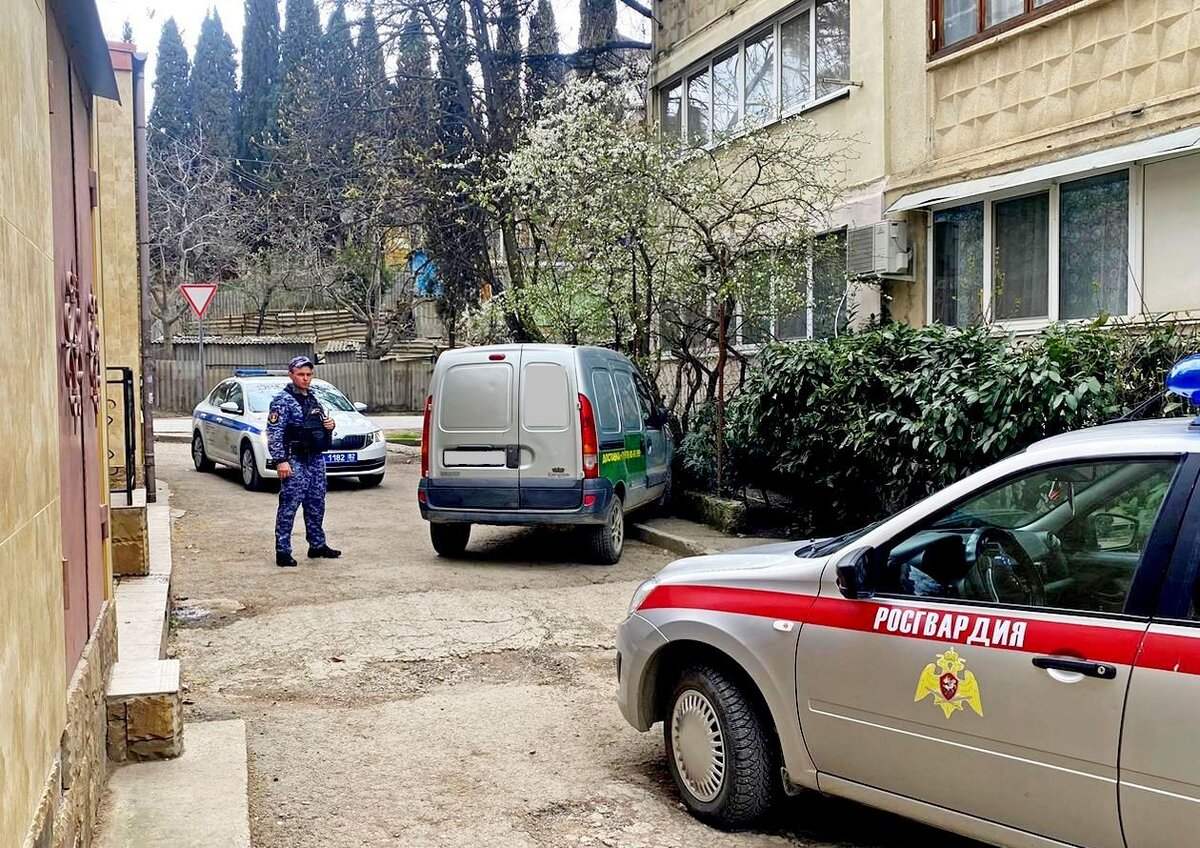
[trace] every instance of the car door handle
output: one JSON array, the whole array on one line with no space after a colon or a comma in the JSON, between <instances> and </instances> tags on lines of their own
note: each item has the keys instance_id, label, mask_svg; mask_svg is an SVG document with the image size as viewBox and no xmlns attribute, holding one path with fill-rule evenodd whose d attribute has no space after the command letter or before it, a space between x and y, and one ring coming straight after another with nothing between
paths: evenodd
<instances>
[{"instance_id":1,"label":"car door handle","mask_svg":"<svg viewBox=\"0 0 1200 848\"><path fill-rule=\"evenodd\" d=\"M1039 656L1033 658L1032 662L1035 667L1047 670L1056 670L1104 680L1111 680L1116 678L1117 670L1115 666L1090 661L1050 656Z\"/></svg>"}]
</instances>

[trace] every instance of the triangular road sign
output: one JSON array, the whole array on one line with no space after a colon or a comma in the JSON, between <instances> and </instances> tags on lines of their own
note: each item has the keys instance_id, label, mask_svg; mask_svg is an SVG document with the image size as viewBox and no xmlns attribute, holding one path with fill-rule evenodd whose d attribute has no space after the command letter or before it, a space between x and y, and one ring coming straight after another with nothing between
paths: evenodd
<instances>
[{"instance_id":1,"label":"triangular road sign","mask_svg":"<svg viewBox=\"0 0 1200 848\"><path fill-rule=\"evenodd\" d=\"M203 318L204 314L211 302L217 290L217 283L200 283L196 284L182 284L179 289L192 308L198 318Z\"/></svg>"}]
</instances>

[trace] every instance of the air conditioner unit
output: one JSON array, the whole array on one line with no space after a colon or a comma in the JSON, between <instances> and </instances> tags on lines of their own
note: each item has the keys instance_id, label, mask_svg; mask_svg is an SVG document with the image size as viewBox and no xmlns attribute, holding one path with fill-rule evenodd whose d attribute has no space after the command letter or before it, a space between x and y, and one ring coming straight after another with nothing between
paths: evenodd
<instances>
[{"instance_id":1,"label":"air conditioner unit","mask_svg":"<svg viewBox=\"0 0 1200 848\"><path fill-rule=\"evenodd\" d=\"M852 277L907 275L910 271L911 251L908 236L907 223L899 221L883 221L873 225L849 230L847 241L847 273Z\"/></svg>"}]
</instances>

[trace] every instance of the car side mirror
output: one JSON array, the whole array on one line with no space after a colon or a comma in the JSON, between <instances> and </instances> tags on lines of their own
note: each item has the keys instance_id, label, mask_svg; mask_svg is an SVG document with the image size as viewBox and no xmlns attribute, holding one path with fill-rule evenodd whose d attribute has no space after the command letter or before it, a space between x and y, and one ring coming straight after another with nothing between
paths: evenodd
<instances>
[{"instance_id":1,"label":"car side mirror","mask_svg":"<svg viewBox=\"0 0 1200 848\"><path fill-rule=\"evenodd\" d=\"M870 565L873 549L869 547L859 547L851 550L837 559L834 565L837 577L837 586L844 597L851 599L870 599L874 593L870 578Z\"/></svg>"},{"instance_id":2,"label":"car side mirror","mask_svg":"<svg viewBox=\"0 0 1200 848\"><path fill-rule=\"evenodd\" d=\"M353 405L354 409L360 413L365 413L369 407L365 403L359 402L354 402Z\"/></svg>"},{"instance_id":3,"label":"car side mirror","mask_svg":"<svg viewBox=\"0 0 1200 848\"><path fill-rule=\"evenodd\" d=\"M234 402L230 401L226 401L219 406L219 409L223 412L230 414L241 414L242 410L240 406Z\"/></svg>"},{"instance_id":4,"label":"car side mirror","mask_svg":"<svg viewBox=\"0 0 1200 848\"><path fill-rule=\"evenodd\" d=\"M1140 523L1131 517L1114 513L1093 513L1088 518L1092 537L1096 540L1097 551L1114 551L1127 550L1133 546L1137 538Z\"/></svg>"}]
</instances>

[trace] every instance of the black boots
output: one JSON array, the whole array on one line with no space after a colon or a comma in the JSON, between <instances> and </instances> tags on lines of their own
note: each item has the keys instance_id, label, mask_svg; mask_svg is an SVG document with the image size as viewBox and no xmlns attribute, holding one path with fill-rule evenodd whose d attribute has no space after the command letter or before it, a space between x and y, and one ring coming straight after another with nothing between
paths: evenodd
<instances>
[{"instance_id":1,"label":"black boots","mask_svg":"<svg viewBox=\"0 0 1200 848\"><path fill-rule=\"evenodd\" d=\"M323 558L334 559L340 557L342 551L330 548L327 544L320 547L310 547L307 556L311 559Z\"/></svg>"},{"instance_id":2,"label":"black boots","mask_svg":"<svg viewBox=\"0 0 1200 848\"><path fill-rule=\"evenodd\" d=\"M276 564L280 567L295 567L298 563L289 553L276 551Z\"/></svg>"}]
</instances>

